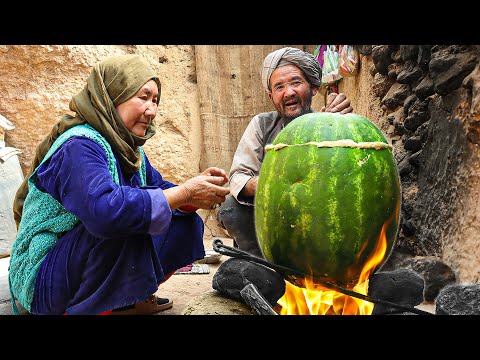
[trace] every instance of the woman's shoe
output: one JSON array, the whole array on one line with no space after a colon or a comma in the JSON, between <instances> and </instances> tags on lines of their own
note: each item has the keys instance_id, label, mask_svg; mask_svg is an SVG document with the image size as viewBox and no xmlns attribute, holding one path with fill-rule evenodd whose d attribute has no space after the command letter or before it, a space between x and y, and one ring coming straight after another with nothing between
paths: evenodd
<instances>
[{"instance_id":1,"label":"woman's shoe","mask_svg":"<svg viewBox=\"0 0 480 360\"><path fill-rule=\"evenodd\" d=\"M144 301L131 305L119 308L113 310L111 314L114 315L144 315L153 314L170 308L173 306L173 302L166 298L160 298L155 295L151 295L149 298Z\"/></svg>"}]
</instances>

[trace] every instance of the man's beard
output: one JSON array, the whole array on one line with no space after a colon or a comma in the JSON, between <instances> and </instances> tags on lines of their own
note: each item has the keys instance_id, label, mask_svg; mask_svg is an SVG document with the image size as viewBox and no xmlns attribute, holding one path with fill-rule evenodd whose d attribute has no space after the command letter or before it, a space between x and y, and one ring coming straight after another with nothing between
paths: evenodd
<instances>
[{"instance_id":1,"label":"man's beard","mask_svg":"<svg viewBox=\"0 0 480 360\"><path fill-rule=\"evenodd\" d=\"M292 120L296 119L296 118L306 114L314 112L310 105L308 108L302 107L301 112L298 114L292 117L293 116L283 116L284 119L287 124L291 122Z\"/></svg>"},{"instance_id":2,"label":"man's beard","mask_svg":"<svg viewBox=\"0 0 480 360\"><path fill-rule=\"evenodd\" d=\"M313 94L311 88L308 95L307 93L305 104L301 107L301 112L296 115L292 116L288 116L285 114L283 114L282 118L285 119L285 124L289 123L296 118L303 115L314 112L311 106ZM275 106L277 107L277 112L280 112L279 106Z\"/></svg>"}]
</instances>

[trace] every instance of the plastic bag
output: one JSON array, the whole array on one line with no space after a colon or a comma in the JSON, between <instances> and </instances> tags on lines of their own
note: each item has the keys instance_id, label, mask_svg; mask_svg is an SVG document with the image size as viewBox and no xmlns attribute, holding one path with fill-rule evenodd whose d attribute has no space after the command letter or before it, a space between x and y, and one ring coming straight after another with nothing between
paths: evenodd
<instances>
[{"instance_id":1,"label":"plastic bag","mask_svg":"<svg viewBox=\"0 0 480 360\"><path fill-rule=\"evenodd\" d=\"M326 86L334 83L342 78L342 76L339 72L339 68L338 55L335 45L328 45L324 51L324 55L322 71L322 85Z\"/></svg>"},{"instance_id":2,"label":"plastic bag","mask_svg":"<svg viewBox=\"0 0 480 360\"><path fill-rule=\"evenodd\" d=\"M324 53L327 46L328 45L318 45L315 50L314 52L314 56L315 56L321 68L323 68L324 58Z\"/></svg>"},{"instance_id":3,"label":"plastic bag","mask_svg":"<svg viewBox=\"0 0 480 360\"><path fill-rule=\"evenodd\" d=\"M356 74L358 69L359 57L357 49L351 45L341 45L339 51L339 72L342 77L346 77L351 76Z\"/></svg>"}]
</instances>

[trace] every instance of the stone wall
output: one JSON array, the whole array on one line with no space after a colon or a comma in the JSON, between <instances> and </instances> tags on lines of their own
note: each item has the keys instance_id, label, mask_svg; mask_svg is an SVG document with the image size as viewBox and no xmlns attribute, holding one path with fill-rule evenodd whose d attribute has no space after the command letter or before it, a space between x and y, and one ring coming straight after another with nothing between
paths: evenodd
<instances>
[{"instance_id":1,"label":"stone wall","mask_svg":"<svg viewBox=\"0 0 480 360\"><path fill-rule=\"evenodd\" d=\"M478 246L480 225L480 151L478 147L480 139L479 102L479 47L454 45L382 45L371 47L372 53L374 81L372 85L381 101L384 119L389 123L387 133L393 144L401 178L403 195L401 228L397 245L399 249L417 255L431 255L440 257L457 272L458 280L462 282L478 282L480 278L480 251Z\"/></svg>"}]
</instances>

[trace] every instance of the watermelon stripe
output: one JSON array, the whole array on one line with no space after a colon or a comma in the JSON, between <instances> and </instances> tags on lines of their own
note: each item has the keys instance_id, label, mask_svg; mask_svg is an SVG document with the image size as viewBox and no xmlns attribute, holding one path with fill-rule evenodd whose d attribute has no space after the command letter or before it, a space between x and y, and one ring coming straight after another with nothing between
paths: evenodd
<instances>
[{"instance_id":1,"label":"watermelon stripe","mask_svg":"<svg viewBox=\"0 0 480 360\"><path fill-rule=\"evenodd\" d=\"M367 119L357 114L314 113L301 116L294 120L280 132L272 144L266 147L266 153L260 173L255 200L255 220L257 236L265 258L277 264L293 268L348 287L354 285L365 263L375 249L383 224L393 218L387 229L387 256L397 235L400 198L400 183L392 149L379 129Z\"/></svg>"}]
</instances>

